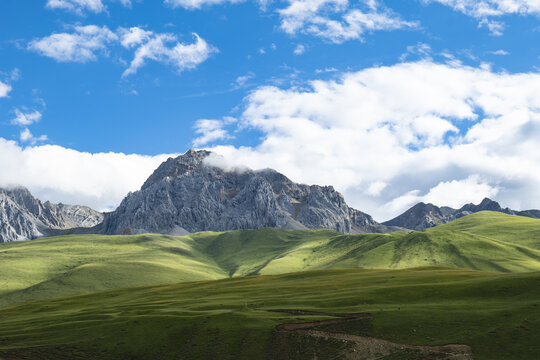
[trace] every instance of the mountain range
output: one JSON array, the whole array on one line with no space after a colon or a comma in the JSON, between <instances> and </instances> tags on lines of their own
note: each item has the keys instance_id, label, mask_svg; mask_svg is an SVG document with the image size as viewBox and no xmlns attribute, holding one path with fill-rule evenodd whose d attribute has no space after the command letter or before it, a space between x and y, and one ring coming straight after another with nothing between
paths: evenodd
<instances>
[{"instance_id":1,"label":"mountain range","mask_svg":"<svg viewBox=\"0 0 540 360\"><path fill-rule=\"evenodd\" d=\"M417 204L402 214L391 220L384 222L384 225L404 228L419 231L442 224L444 224L465 216L482 211L492 211L499 212L511 215L516 215L540 218L540 210L515 211L508 208L502 208L499 203L488 198L484 198L481 203L477 205L470 203L465 205L459 209L455 209L448 207L439 207L432 204L427 204L422 202Z\"/></svg>"},{"instance_id":2,"label":"mountain range","mask_svg":"<svg viewBox=\"0 0 540 360\"><path fill-rule=\"evenodd\" d=\"M103 214L84 206L44 203L34 197L24 188L0 189L0 243L70 233L128 234L155 233L179 235L203 231L222 231L244 229L256 229L266 227L297 230L306 229L328 229L347 234L366 233L384 233L402 230L422 230L449 222L472 213L487 210L522 216L540 217L540 210L516 211L502 207L496 202L486 198L478 205L468 204L459 209L419 203L401 215L387 222L379 223L369 215L348 206L343 196L331 186L306 185L295 183L282 174L272 169L255 171L247 169L230 169L215 165L216 154L206 151L191 150L176 158L170 158L159 166L138 191L128 194L115 211Z\"/></svg>"},{"instance_id":3,"label":"mountain range","mask_svg":"<svg viewBox=\"0 0 540 360\"><path fill-rule=\"evenodd\" d=\"M85 206L58 204L54 204L48 201L44 203L33 197L31 193L25 188L18 187L9 189L0 189L0 243L21 240L26 240L55 234L62 230L84 227L89 228L95 226L103 221L104 216L103 214Z\"/></svg>"}]
</instances>

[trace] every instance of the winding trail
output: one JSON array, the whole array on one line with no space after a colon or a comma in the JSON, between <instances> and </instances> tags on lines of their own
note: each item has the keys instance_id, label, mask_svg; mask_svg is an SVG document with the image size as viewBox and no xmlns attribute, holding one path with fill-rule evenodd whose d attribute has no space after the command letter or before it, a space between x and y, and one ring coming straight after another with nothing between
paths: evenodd
<instances>
[{"instance_id":1,"label":"winding trail","mask_svg":"<svg viewBox=\"0 0 540 360\"><path fill-rule=\"evenodd\" d=\"M325 316L336 317L336 319L323 320L301 323L287 323L276 326L274 335L277 343L283 353L290 351L285 347L294 347L295 343L290 343L287 337L288 334L296 334L310 338L316 341L322 341L322 347L328 340L343 344L338 348L335 358L355 360L381 360L390 356L394 359L429 360L473 360L472 350L470 346L458 344L451 344L439 346L426 346L402 344L375 338L321 330L320 326L340 324L352 321L364 320L373 321L373 316L368 313L330 313L299 310L277 309L266 311L300 315ZM310 349L314 354L305 354L307 358L318 359L316 347Z\"/></svg>"}]
</instances>

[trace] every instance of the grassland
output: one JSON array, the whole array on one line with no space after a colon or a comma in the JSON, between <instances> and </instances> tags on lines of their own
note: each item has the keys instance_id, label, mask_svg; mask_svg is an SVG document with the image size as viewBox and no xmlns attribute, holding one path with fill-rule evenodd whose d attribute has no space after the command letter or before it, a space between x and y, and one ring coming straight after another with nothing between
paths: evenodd
<instances>
[{"instance_id":1,"label":"grassland","mask_svg":"<svg viewBox=\"0 0 540 360\"><path fill-rule=\"evenodd\" d=\"M423 232L380 234L344 235L329 230L291 231L272 229L249 230L220 233L205 232L179 237L151 234L126 236L73 235L0 245L0 306L13 305L30 299L47 298L125 287L164 284L204 280L212 280L250 275L274 275L292 272L329 269L399 269L427 266L453 267L502 272L540 271L540 220L489 212L481 212Z\"/></svg>"},{"instance_id":2,"label":"grassland","mask_svg":"<svg viewBox=\"0 0 540 360\"><path fill-rule=\"evenodd\" d=\"M54 299L36 300L0 310L0 358L19 359L256 359L283 358L274 347L272 331L279 323L311 321L322 317L268 312L273 309L298 309L328 312L369 312L375 318L369 326L348 323L346 327L332 330L385 339L400 343L422 345L441 345L451 343L471 345L476 360L536 359L540 351L540 273L509 274L455 269L420 268L401 270L368 270L354 269L309 271L284 275L241 277L221 280L123 289ZM302 347L310 351L294 353L291 358L312 358L315 352L321 358L330 353L335 357L343 347L343 343L310 343L308 339L298 339L298 350ZM394 354L380 359L409 359L403 354Z\"/></svg>"}]
</instances>

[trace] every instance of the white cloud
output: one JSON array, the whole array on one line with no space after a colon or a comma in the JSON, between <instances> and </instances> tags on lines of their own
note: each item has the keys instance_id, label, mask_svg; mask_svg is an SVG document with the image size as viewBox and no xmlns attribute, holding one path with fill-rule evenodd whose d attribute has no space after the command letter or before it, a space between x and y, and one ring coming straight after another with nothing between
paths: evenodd
<instances>
[{"instance_id":1,"label":"white cloud","mask_svg":"<svg viewBox=\"0 0 540 360\"><path fill-rule=\"evenodd\" d=\"M51 9L61 9L70 11L81 15L88 11L88 12L99 13L106 11L106 6L104 5L102 0L48 0L46 6ZM118 0L121 4L127 7L131 7L131 0Z\"/></svg>"},{"instance_id":2,"label":"white cloud","mask_svg":"<svg viewBox=\"0 0 540 360\"><path fill-rule=\"evenodd\" d=\"M164 0L164 3L174 8L181 7L187 9L193 10L195 9L199 9L205 6L222 4L229 3L233 4L242 2L245 0Z\"/></svg>"},{"instance_id":3,"label":"white cloud","mask_svg":"<svg viewBox=\"0 0 540 360\"><path fill-rule=\"evenodd\" d=\"M0 83L0 98L5 97L7 97L12 89L12 88L9 84L3 83L1 80Z\"/></svg>"},{"instance_id":4,"label":"white cloud","mask_svg":"<svg viewBox=\"0 0 540 360\"><path fill-rule=\"evenodd\" d=\"M152 60L171 65L179 72L186 70L193 69L203 62L213 53L218 50L207 43L204 39L200 38L197 34L193 33L194 42L190 44L186 44L179 42L176 36L168 33L162 34L143 32L137 28L130 28L131 31L122 36L122 43L124 47L138 46L135 52L134 58L131 62L129 68L124 71L123 76L127 76L136 73L138 69L144 65L147 60Z\"/></svg>"},{"instance_id":5,"label":"white cloud","mask_svg":"<svg viewBox=\"0 0 540 360\"><path fill-rule=\"evenodd\" d=\"M128 29L124 28L119 28L120 39L121 45L126 48L132 48L142 44L150 40L150 38L155 34L151 31L146 30L139 27L132 27Z\"/></svg>"},{"instance_id":6,"label":"white cloud","mask_svg":"<svg viewBox=\"0 0 540 360\"><path fill-rule=\"evenodd\" d=\"M42 113L36 110L28 112L24 112L18 109L15 109L15 116L16 117L11 120L11 124L16 125L23 126L27 126L31 125L40 121L42 117Z\"/></svg>"},{"instance_id":7,"label":"white cloud","mask_svg":"<svg viewBox=\"0 0 540 360\"><path fill-rule=\"evenodd\" d=\"M225 127L235 123L237 120L231 117L226 117L221 120L207 119L203 119L197 120L194 126L195 133L199 135L193 142L193 146L196 147L202 146L219 140L227 140L233 138L228 132Z\"/></svg>"},{"instance_id":8,"label":"white cloud","mask_svg":"<svg viewBox=\"0 0 540 360\"><path fill-rule=\"evenodd\" d=\"M294 49L293 53L296 55L300 55L304 53L305 51L306 50L304 45L300 44L299 43L295 49Z\"/></svg>"},{"instance_id":9,"label":"white cloud","mask_svg":"<svg viewBox=\"0 0 540 360\"><path fill-rule=\"evenodd\" d=\"M61 62L79 62L83 63L97 60L96 53L100 52L107 53L107 44L118 40L118 36L105 26L101 27L93 25L75 26L73 33L55 33L49 36L31 41L28 46L29 49L37 52L41 55L49 57Z\"/></svg>"},{"instance_id":10,"label":"white cloud","mask_svg":"<svg viewBox=\"0 0 540 360\"><path fill-rule=\"evenodd\" d=\"M502 36L505 28L505 24L503 22L492 20L482 19L479 23L478 27L480 28L483 27L487 27L490 32L493 36Z\"/></svg>"},{"instance_id":11,"label":"white cloud","mask_svg":"<svg viewBox=\"0 0 540 360\"><path fill-rule=\"evenodd\" d=\"M339 71L335 68L333 67L330 68L318 69L315 70L315 73L319 74L324 73L328 73L335 72Z\"/></svg>"},{"instance_id":12,"label":"white cloud","mask_svg":"<svg viewBox=\"0 0 540 360\"><path fill-rule=\"evenodd\" d=\"M255 77L255 74L252 72L248 72L247 74L237 77L237 79L235 81L236 86L240 87L245 86L247 82Z\"/></svg>"},{"instance_id":13,"label":"white cloud","mask_svg":"<svg viewBox=\"0 0 540 360\"><path fill-rule=\"evenodd\" d=\"M491 52L492 55L496 55L505 56L510 54L506 51L501 49L494 51Z\"/></svg>"},{"instance_id":14,"label":"white cloud","mask_svg":"<svg viewBox=\"0 0 540 360\"><path fill-rule=\"evenodd\" d=\"M22 185L28 187L39 199L72 204L87 205L99 210L110 209L118 205L128 192L138 190L147 178L167 157L177 155L164 155L152 156L130 155L119 153L87 153L52 145L31 146L23 148L14 142L0 138L0 166L3 170L0 174L0 186Z\"/></svg>"},{"instance_id":15,"label":"white cloud","mask_svg":"<svg viewBox=\"0 0 540 360\"><path fill-rule=\"evenodd\" d=\"M341 43L348 40L362 40L365 33L369 31L387 31L408 28L416 28L419 23L402 20L398 15L382 6L375 0L360 0L360 7L352 7L348 0L288 0L289 6L278 11L281 17L281 29L289 34L295 34L299 32L314 35L334 43Z\"/></svg>"},{"instance_id":16,"label":"white cloud","mask_svg":"<svg viewBox=\"0 0 540 360\"><path fill-rule=\"evenodd\" d=\"M467 203L479 203L486 197L491 198L497 195L499 191L499 187L490 185L487 181L485 181L478 175L471 175L465 179L459 180L444 181L431 188L428 193L424 195L420 195L420 190L413 190L393 200L386 205L391 209L395 209L399 212L404 208L410 207L419 202L430 203L439 206L449 206L455 208L459 208Z\"/></svg>"},{"instance_id":17,"label":"white cloud","mask_svg":"<svg viewBox=\"0 0 540 360\"><path fill-rule=\"evenodd\" d=\"M263 134L261 143L252 147L217 146L212 147L232 162L254 168L274 167L296 181L313 184L331 184L344 193L350 204L373 215L380 220L386 220L398 214L419 199L457 207L485 196L495 196L503 205L518 209L540 207L540 141L540 73L511 74L494 72L487 67L470 67L459 63L441 64L425 60L388 66L368 68L357 72L343 74L339 80L313 81L310 88L298 87L283 89L272 86L260 87L245 99L245 108L238 121L239 128L248 127Z\"/></svg>"},{"instance_id":18,"label":"white cloud","mask_svg":"<svg viewBox=\"0 0 540 360\"><path fill-rule=\"evenodd\" d=\"M23 143L29 143L33 145L39 142L47 141L48 137L45 135L43 135L36 137L32 134L28 128L26 128L20 132L20 141Z\"/></svg>"},{"instance_id":19,"label":"white cloud","mask_svg":"<svg viewBox=\"0 0 540 360\"><path fill-rule=\"evenodd\" d=\"M382 181L373 181L369 186L367 190L367 193L372 196L379 196L382 192L388 185L388 184Z\"/></svg>"},{"instance_id":20,"label":"white cloud","mask_svg":"<svg viewBox=\"0 0 540 360\"><path fill-rule=\"evenodd\" d=\"M501 36L505 26L501 21L489 20L489 18L513 14L520 15L540 15L540 2L537 0L424 0L424 2L429 3L437 2L450 7L457 11L480 20L479 26L486 26L493 35Z\"/></svg>"},{"instance_id":21,"label":"white cloud","mask_svg":"<svg viewBox=\"0 0 540 360\"><path fill-rule=\"evenodd\" d=\"M56 33L40 39L36 39L29 43L28 49L61 62L78 62L83 63L97 60L98 53L108 55L110 48L114 45L119 45L128 50L134 49L134 57L129 66L124 72L123 77L133 74L149 60L153 60L173 66L179 72L195 68L217 50L193 32L194 42L189 44L179 42L176 35L169 33L157 33L137 27L125 28L119 27L115 33L105 26L101 27L93 25L75 26L73 33Z\"/></svg>"},{"instance_id":22,"label":"white cloud","mask_svg":"<svg viewBox=\"0 0 540 360\"><path fill-rule=\"evenodd\" d=\"M407 51L403 54L400 57L400 61L403 61L407 59L412 55L416 55L423 59L431 60L432 49L429 45L425 43L420 42L413 46L407 46ZM452 55L447 54L450 56Z\"/></svg>"}]
</instances>

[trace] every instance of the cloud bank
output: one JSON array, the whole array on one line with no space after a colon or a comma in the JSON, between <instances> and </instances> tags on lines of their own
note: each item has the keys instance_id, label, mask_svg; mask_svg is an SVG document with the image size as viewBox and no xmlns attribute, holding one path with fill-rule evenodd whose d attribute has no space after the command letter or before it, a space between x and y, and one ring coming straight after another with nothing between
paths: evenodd
<instances>
[{"instance_id":1,"label":"cloud bank","mask_svg":"<svg viewBox=\"0 0 540 360\"><path fill-rule=\"evenodd\" d=\"M114 209L129 192L138 190L150 174L165 160L171 155L146 156L138 155L128 155L120 153L99 153L91 154L53 145L34 146L23 148L14 142L0 138L0 166L3 170L0 174L0 186L8 186L21 185L29 188L34 195L40 199L75 204L87 205L99 210Z\"/></svg>"},{"instance_id":2,"label":"cloud bank","mask_svg":"<svg viewBox=\"0 0 540 360\"><path fill-rule=\"evenodd\" d=\"M234 163L255 168L273 167L297 181L315 184L332 184L345 194L350 204L383 220L393 217L418 201L426 201L441 205L460 206L469 201L479 201L486 196L494 196L505 205L520 209L540 206L540 142L540 73L511 74L494 72L486 67L474 68L457 63L443 64L425 60L420 62L402 63L392 66L368 68L358 72L343 74L339 81L313 81L309 89L283 89L271 86L259 88L246 98L246 106L239 120L239 126L254 129L265 135L263 141L256 147L213 146L212 148Z\"/></svg>"}]
</instances>

